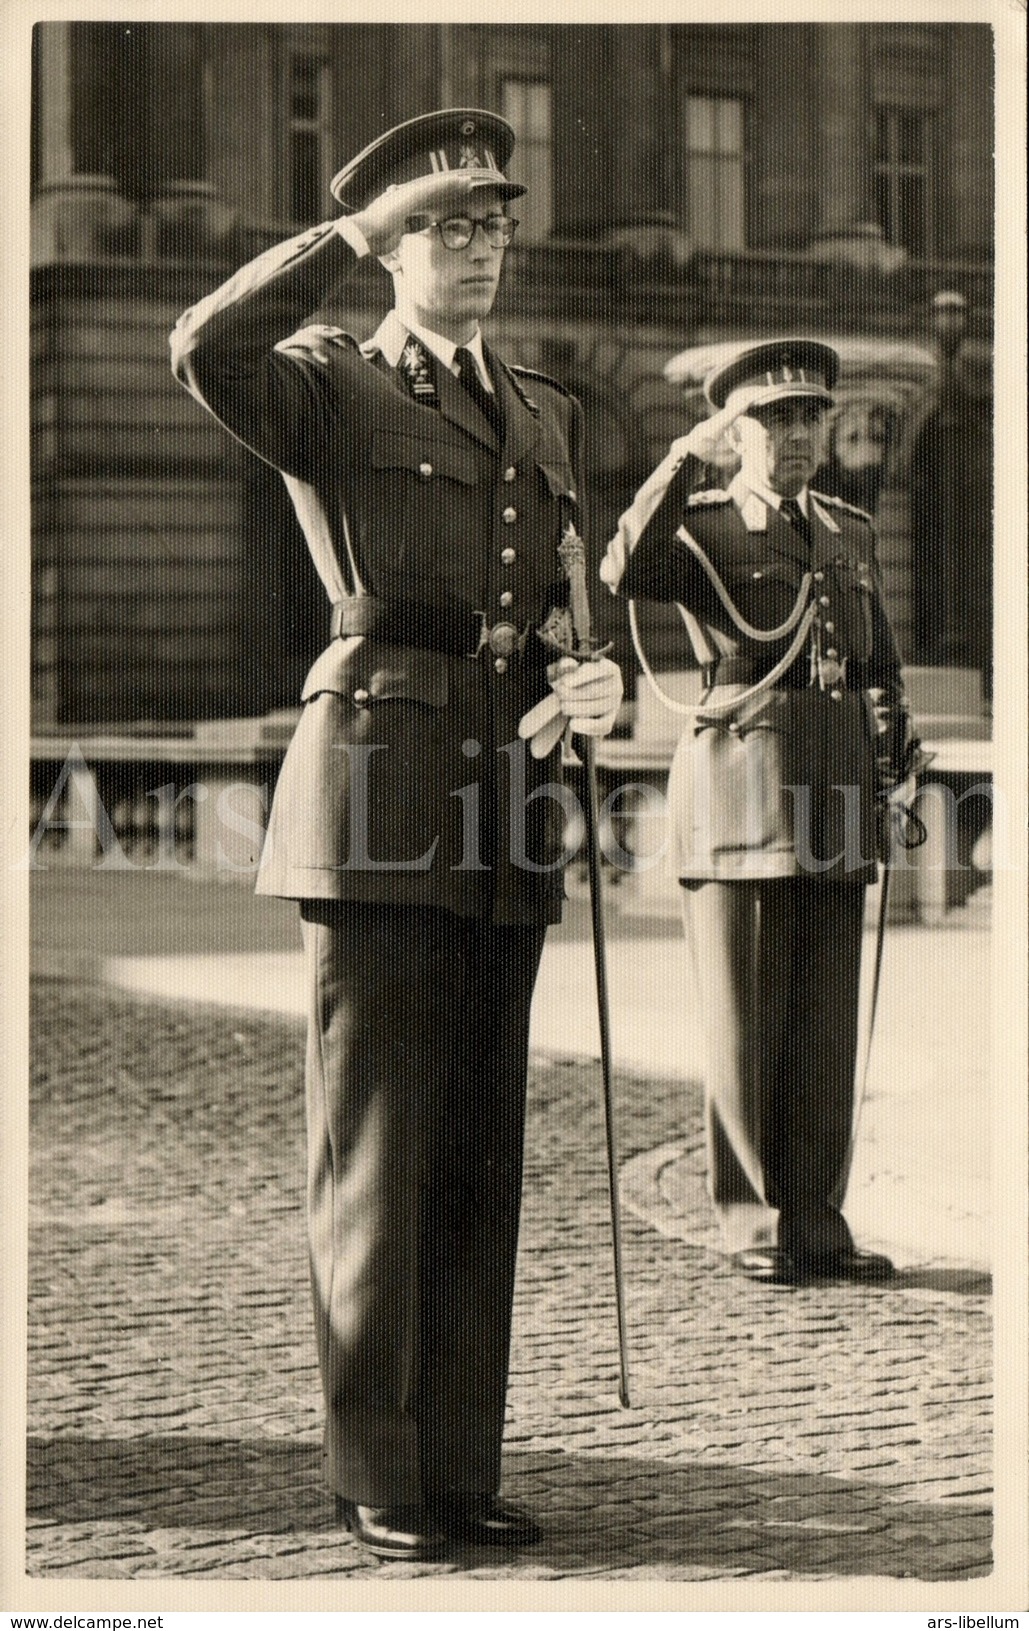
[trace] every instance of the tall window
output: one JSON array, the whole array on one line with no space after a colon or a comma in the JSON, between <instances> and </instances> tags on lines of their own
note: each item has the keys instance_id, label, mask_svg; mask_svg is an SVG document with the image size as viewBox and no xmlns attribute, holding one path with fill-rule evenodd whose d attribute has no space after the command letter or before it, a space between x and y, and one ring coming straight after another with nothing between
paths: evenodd
<instances>
[{"instance_id":1,"label":"tall window","mask_svg":"<svg viewBox=\"0 0 1029 1631\"><path fill-rule=\"evenodd\" d=\"M512 176L528 188L526 195L512 202L511 209L520 222L516 242L542 242L549 236L553 225L553 149L552 86L544 80L511 77L501 80L501 111L516 133L516 146L510 169Z\"/></svg>"},{"instance_id":2,"label":"tall window","mask_svg":"<svg viewBox=\"0 0 1029 1631\"><path fill-rule=\"evenodd\" d=\"M321 219L325 214L328 176L327 145L331 122L331 83L328 63L324 57L307 52L290 53L287 64L287 117L286 196L284 201L290 221L305 224Z\"/></svg>"},{"instance_id":3,"label":"tall window","mask_svg":"<svg viewBox=\"0 0 1029 1631\"><path fill-rule=\"evenodd\" d=\"M931 254L934 248L929 165L929 117L924 111L891 106L877 108L875 114L873 166L877 216L887 242L902 246L916 259Z\"/></svg>"},{"instance_id":4,"label":"tall window","mask_svg":"<svg viewBox=\"0 0 1029 1631\"><path fill-rule=\"evenodd\" d=\"M734 98L692 95L686 98L687 205L690 235L698 246L706 249L731 251L746 248L745 183L745 125L743 101Z\"/></svg>"}]
</instances>

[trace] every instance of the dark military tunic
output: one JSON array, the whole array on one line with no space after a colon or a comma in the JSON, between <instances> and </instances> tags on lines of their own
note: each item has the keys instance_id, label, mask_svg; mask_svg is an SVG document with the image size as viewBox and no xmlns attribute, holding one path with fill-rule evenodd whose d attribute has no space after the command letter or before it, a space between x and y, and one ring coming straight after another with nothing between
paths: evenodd
<instances>
[{"instance_id":1,"label":"dark military tunic","mask_svg":"<svg viewBox=\"0 0 1029 1631\"><path fill-rule=\"evenodd\" d=\"M562 813L557 799L533 792L560 779L560 753L537 762L517 737L518 720L546 693L548 652L534 632L552 606L568 600L557 553L563 523L577 512L580 412L575 400L542 376L520 377L485 352L506 425L503 445L454 375L439 365L428 395L386 359L379 335L360 348L343 333L320 341L324 364L295 332L357 258L330 222L266 253L182 317L172 338L178 376L239 439L283 473L326 592L326 637L330 606L353 594L484 616L489 626L507 622L526 638L523 651L499 662L491 650L453 654L380 635L334 639L314 664L303 690L304 709L278 782L257 889L282 896L435 906L501 923L554 922L561 908Z\"/></svg>"}]
</instances>

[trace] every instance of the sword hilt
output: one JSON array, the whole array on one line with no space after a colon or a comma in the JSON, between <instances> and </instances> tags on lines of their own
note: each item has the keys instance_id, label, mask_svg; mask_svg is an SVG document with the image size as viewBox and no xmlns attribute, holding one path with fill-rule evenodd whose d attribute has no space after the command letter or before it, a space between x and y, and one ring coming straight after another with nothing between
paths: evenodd
<instances>
[{"instance_id":1,"label":"sword hilt","mask_svg":"<svg viewBox=\"0 0 1029 1631\"><path fill-rule=\"evenodd\" d=\"M596 660L612 650L613 642L597 645L593 637L587 578L586 545L569 519L558 548L559 557L569 583L569 591L571 622L570 640L566 620L550 630L540 630L541 638L563 654L582 660Z\"/></svg>"}]
</instances>

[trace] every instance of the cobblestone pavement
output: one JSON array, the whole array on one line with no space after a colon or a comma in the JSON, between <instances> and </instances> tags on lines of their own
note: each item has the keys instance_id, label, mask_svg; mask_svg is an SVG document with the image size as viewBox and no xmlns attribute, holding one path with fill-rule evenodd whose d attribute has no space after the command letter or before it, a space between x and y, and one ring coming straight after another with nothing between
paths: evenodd
<instances>
[{"instance_id":1,"label":"cobblestone pavement","mask_svg":"<svg viewBox=\"0 0 1029 1631\"><path fill-rule=\"evenodd\" d=\"M632 1408L619 1407L598 1067L578 1060L534 1059L504 1491L532 1507L547 1531L542 1546L511 1556L471 1550L434 1565L375 1564L335 1529L319 1469L320 1401L306 1291L300 1026L293 1020L147 1001L76 981L41 978L35 984L31 1208L28 1574L50 1578L399 1579L457 1576L482 1581L811 1581L871 1576L939 1582L987 1575L991 1551L991 1325L988 1277L946 1268L906 1271L886 1288L807 1287L782 1294L740 1283L705 1244L699 1093L679 1083L620 1073L620 1136L626 1162L664 1145L675 1128L677 1240L628 1213L625 1246L632 1359Z\"/></svg>"}]
</instances>

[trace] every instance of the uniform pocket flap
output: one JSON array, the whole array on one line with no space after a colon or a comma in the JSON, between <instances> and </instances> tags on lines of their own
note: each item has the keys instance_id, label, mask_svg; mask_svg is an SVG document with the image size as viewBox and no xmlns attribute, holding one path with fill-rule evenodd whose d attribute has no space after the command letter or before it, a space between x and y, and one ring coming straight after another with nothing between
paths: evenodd
<instances>
[{"instance_id":1,"label":"uniform pocket flap","mask_svg":"<svg viewBox=\"0 0 1029 1631\"><path fill-rule=\"evenodd\" d=\"M446 705L448 692L447 659L439 653L413 647L394 647L367 641L364 648L367 659L367 679L364 683L369 702L384 702L390 700L409 700L440 708Z\"/></svg>"},{"instance_id":2,"label":"uniform pocket flap","mask_svg":"<svg viewBox=\"0 0 1029 1631\"><path fill-rule=\"evenodd\" d=\"M348 697L360 708L391 700L409 700L440 708L446 705L448 694L447 659L440 653L419 648L395 646L360 636L335 641L321 653L309 672L303 688L301 701L307 702L319 693L329 692Z\"/></svg>"},{"instance_id":3,"label":"uniform pocket flap","mask_svg":"<svg viewBox=\"0 0 1029 1631\"><path fill-rule=\"evenodd\" d=\"M372 435L370 449L370 462L374 469L404 469L429 482L434 476L441 476L470 485L476 482L479 473L475 454L471 449L433 438L427 434L423 436L379 431Z\"/></svg>"},{"instance_id":4,"label":"uniform pocket flap","mask_svg":"<svg viewBox=\"0 0 1029 1631\"><path fill-rule=\"evenodd\" d=\"M734 565L727 570L727 576L732 582L745 583L765 581L787 582L796 588L800 586L802 573L800 568L781 561L766 559L744 561Z\"/></svg>"}]
</instances>

